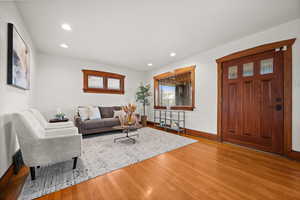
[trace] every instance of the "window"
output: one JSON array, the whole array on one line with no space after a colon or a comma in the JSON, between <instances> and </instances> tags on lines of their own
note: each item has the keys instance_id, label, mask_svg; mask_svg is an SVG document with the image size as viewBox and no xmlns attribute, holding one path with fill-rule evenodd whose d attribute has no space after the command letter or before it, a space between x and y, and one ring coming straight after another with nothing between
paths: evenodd
<instances>
[{"instance_id":1,"label":"window","mask_svg":"<svg viewBox=\"0 0 300 200\"><path fill-rule=\"evenodd\" d=\"M165 109L168 107L172 109L192 110L194 109L195 95L194 93L195 89L195 66L192 66L183 68L174 71L158 75L154 77L154 108L161 109Z\"/></svg>"},{"instance_id":2,"label":"window","mask_svg":"<svg viewBox=\"0 0 300 200\"><path fill-rule=\"evenodd\" d=\"M260 73L261 75L273 73L273 58L271 58L269 59L261 60L260 65Z\"/></svg>"},{"instance_id":3,"label":"window","mask_svg":"<svg viewBox=\"0 0 300 200\"><path fill-rule=\"evenodd\" d=\"M103 77L90 75L88 77L88 87L91 88L103 88Z\"/></svg>"},{"instance_id":4,"label":"window","mask_svg":"<svg viewBox=\"0 0 300 200\"><path fill-rule=\"evenodd\" d=\"M110 89L114 89L119 90L120 88L120 79L110 78L108 78L108 88Z\"/></svg>"},{"instance_id":5,"label":"window","mask_svg":"<svg viewBox=\"0 0 300 200\"><path fill-rule=\"evenodd\" d=\"M230 66L228 69L228 79L237 79L238 75L238 67L236 66Z\"/></svg>"},{"instance_id":6,"label":"window","mask_svg":"<svg viewBox=\"0 0 300 200\"><path fill-rule=\"evenodd\" d=\"M160 82L159 87L159 97L160 97L159 101L162 107L163 106L175 106L176 104L175 100L176 90L176 86L169 85L165 85L165 84Z\"/></svg>"},{"instance_id":7,"label":"window","mask_svg":"<svg viewBox=\"0 0 300 200\"><path fill-rule=\"evenodd\" d=\"M89 93L101 93L120 94L124 94L124 82L125 76L118 74L100 71L88 70L82 70L83 72L83 91Z\"/></svg>"},{"instance_id":8,"label":"window","mask_svg":"<svg viewBox=\"0 0 300 200\"><path fill-rule=\"evenodd\" d=\"M243 76L246 77L253 76L254 74L254 64L252 61L251 63L247 63L243 64Z\"/></svg>"}]
</instances>

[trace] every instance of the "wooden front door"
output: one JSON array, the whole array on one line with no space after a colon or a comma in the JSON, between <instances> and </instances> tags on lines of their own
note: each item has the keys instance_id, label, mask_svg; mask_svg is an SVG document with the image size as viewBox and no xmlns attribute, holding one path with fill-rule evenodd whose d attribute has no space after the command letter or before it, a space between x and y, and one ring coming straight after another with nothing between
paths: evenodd
<instances>
[{"instance_id":1,"label":"wooden front door","mask_svg":"<svg viewBox=\"0 0 300 200\"><path fill-rule=\"evenodd\" d=\"M240 144L266 151L278 153L283 153L283 70L283 55L282 51L275 51L275 50L230 61L224 62L222 66L223 70L223 88L222 119L222 136L224 141Z\"/></svg>"}]
</instances>

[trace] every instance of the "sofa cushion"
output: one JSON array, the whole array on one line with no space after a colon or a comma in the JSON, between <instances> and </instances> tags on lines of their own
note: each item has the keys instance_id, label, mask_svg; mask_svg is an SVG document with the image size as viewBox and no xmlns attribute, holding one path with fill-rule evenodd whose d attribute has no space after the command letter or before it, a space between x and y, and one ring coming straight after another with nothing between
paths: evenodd
<instances>
[{"instance_id":1,"label":"sofa cushion","mask_svg":"<svg viewBox=\"0 0 300 200\"><path fill-rule=\"evenodd\" d=\"M102 118L112 118L113 116L114 107L99 107L99 108Z\"/></svg>"},{"instance_id":2,"label":"sofa cushion","mask_svg":"<svg viewBox=\"0 0 300 200\"><path fill-rule=\"evenodd\" d=\"M87 120L82 122L82 128L86 130L91 129L95 129L103 127L105 127L103 119L100 120L98 119L94 120Z\"/></svg>"},{"instance_id":3,"label":"sofa cushion","mask_svg":"<svg viewBox=\"0 0 300 200\"><path fill-rule=\"evenodd\" d=\"M100 120L87 120L83 122L82 123L82 128L86 130L93 129L97 129L105 127L111 127L115 126L120 125L120 123L119 119L115 118L103 118Z\"/></svg>"},{"instance_id":4,"label":"sofa cushion","mask_svg":"<svg viewBox=\"0 0 300 200\"><path fill-rule=\"evenodd\" d=\"M88 120L89 118L89 108L86 106L79 106L78 109L78 114L80 117L82 121Z\"/></svg>"},{"instance_id":5,"label":"sofa cushion","mask_svg":"<svg viewBox=\"0 0 300 200\"><path fill-rule=\"evenodd\" d=\"M114 110L114 114L113 118L119 118L124 116L127 114L122 110Z\"/></svg>"},{"instance_id":6,"label":"sofa cushion","mask_svg":"<svg viewBox=\"0 0 300 200\"><path fill-rule=\"evenodd\" d=\"M97 119L101 119L101 116L99 108L94 106L89 106L89 118L90 120Z\"/></svg>"},{"instance_id":7,"label":"sofa cushion","mask_svg":"<svg viewBox=\"0 0 300 200\"><path fill-rule=\"evenodd\" d=\"M104 120L103 118L106 127L111 127L120 125L120 120L117 118L105 118Z\"/></svg>"}]
</instances>

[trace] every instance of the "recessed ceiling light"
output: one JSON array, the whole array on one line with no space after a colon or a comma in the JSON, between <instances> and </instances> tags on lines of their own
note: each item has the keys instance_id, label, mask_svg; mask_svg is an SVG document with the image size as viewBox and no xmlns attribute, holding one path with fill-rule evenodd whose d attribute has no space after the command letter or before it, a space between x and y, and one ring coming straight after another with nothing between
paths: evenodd
<instances>
[{"instance_id":1,"label":"recessed ceiling light","mask_svg":"<svg viewBox=\"0 0 300 200\"><path fill-rule=\"evenodd\" d=\"M66 44L64 43L59 45L61 46L60 47L64 48L68 48L70 47Z\"/></svg>"},{"instance_id":2,"label":"recessed ceiling light","mask_svg":"<svg viewBox=\"0 0 300 200\"><path fill-rule=\"evenodd\" d=\"M151 63L146 64L149 66L150 66L154 65Z\"/></svg>"},{"instance_id":3,"label":"recessed ceiling light","mask_svg":"<svg viewBox=\"0 0 300 200\"><path fill-rule=\"evenodd\" d=\"M63 29L67 31L71 31L72 29L70 25L65 23L66 24L62 24L61 27Z\"/></svg>"},{"instance_id":4,"label":"recessed ceiling light","mask_svg":"<svg viewBox=\"0 0 300 200\"><path fill-rule=\"evenodd\" d=\"M172 57L176 56L176 54L177 53L173 52L171 53L170 54L171 58Z\"/></svg>"}]
</instances>

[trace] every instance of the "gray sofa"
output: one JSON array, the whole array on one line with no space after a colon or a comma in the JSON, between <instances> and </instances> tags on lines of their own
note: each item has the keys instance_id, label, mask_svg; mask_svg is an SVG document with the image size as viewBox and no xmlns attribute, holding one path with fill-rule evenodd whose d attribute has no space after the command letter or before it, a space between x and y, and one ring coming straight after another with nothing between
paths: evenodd
<instances>
[{"instance_id":1,"label":"gray sofa","mask_svg":"<svg viewBox=\"0 0 300 200\"><path fill-rule=\"evenodd\" d=\"M101 119L92 120L88 120L82 121L79 115L79 111L76 111L75 119L74 119L76 127L78 128L79 133L84 134L82 135L90 134L106 132L116 130L118 130L112 127L120 125L120 122L118 118L113 118L115 109L116 110L120 110L123 108L120 106L115 106L111 107L98 107L101 114Z\"/></svg>"}]
</instances>

